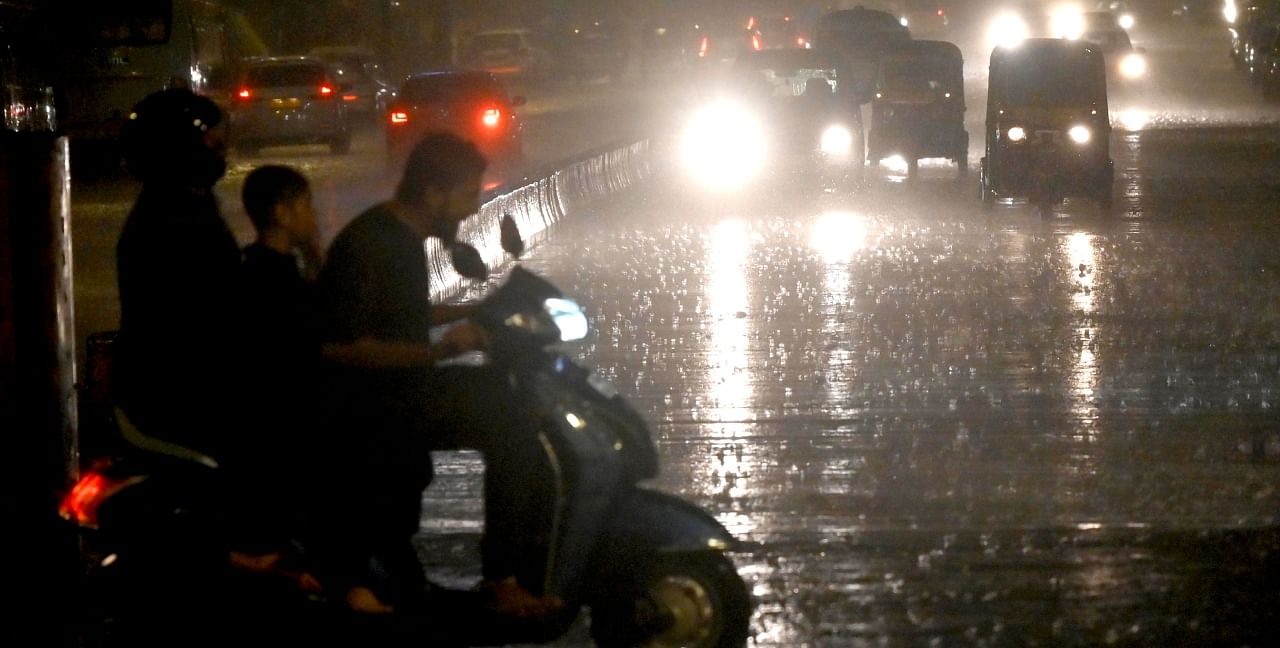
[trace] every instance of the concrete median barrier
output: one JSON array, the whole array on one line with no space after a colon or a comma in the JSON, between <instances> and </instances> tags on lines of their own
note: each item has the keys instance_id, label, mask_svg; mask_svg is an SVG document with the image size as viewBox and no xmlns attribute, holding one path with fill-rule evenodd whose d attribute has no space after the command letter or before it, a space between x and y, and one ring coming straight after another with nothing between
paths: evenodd
<instances>
[{"instance_id":1,"label":"concrete median barrier","mask_svg":"<svg viewBox=\"0 0 1280 648\"><path fill-rule=\"evenodd\" d=\"M603 147L528 175L523 181L495 189L486 195L479 214L466 222L458 238L478 248L492 271L509 262L499 245L499 225L503 214L511 214L527 244L535 245L555 223L579 213L595 201L637 185L651 175L656 167L653 149L648 139ZM432 276L432 300L436 301L454 296L465 287L465 281L453 271L448 254L440 248L436 239L429 239L427 252Z\"/></svg>"}]
</instances>

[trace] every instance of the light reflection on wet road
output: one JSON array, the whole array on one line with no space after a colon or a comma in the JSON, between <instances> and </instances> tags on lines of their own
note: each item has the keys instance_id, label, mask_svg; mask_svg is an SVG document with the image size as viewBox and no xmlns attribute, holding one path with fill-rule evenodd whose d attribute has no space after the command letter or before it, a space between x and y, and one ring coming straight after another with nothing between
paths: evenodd
<instances>
[{"instance_id":1,"label":"light reflection on wet road","mask_svg":"<svg viewBox=\"0 0 1280 648\"><path fill-rule=\"evenodd\" d=\"M1167 129L1114 133L1119 214L1109 219L1077 204L1044 221L1021 207L982 212L970 183L956 184L950 168L928 167L919 186L876 180L868 190L848 197L781 188L737 200L692 200L674 180L633 194L563 224L526 262L585 303L596 333L580 351L654 422L666 471L655 484L704 506L752 547L736 557L758 603L752 629L756 646L1266 643L1280 619L1280 418L1280 265L1276 261L1280 131L1245 125ZM432 496L424 555L438 573L447 573L476 537L474 456L448 456Z\"/></svg>"}]
</instances>

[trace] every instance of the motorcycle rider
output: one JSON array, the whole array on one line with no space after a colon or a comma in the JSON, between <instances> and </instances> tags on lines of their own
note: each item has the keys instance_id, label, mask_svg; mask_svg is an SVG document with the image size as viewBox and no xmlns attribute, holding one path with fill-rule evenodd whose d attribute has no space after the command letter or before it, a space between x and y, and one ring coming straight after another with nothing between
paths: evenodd
<instances>
[{"instance_id":1,"label":"motorcycle rider","mask_svg":"<svg viewBox=\"0 0 1280 648\"><path fill-rule=\"evenodd\" d=\"M223 428L227 388L234 375L230 357L240 258L239 245L220 214L212 188L226 170L221 112L213 102L186 89L174 88L151 94L137 104L123 128L120 140L128 170L142 182L142 188L117 243L117 267L121 320L115 348L112 384L114 401L142 432L213 454L218 450L218 436Z\"/></svg>"},{"instance_id":2,"label":"motorcycle rider","mask_svg":"<svg viewBox=\"0 0 1280 648\"><path fill-rule=\"evenodd\" d=\"M481 329L465 321L472 307L430 303L425 240L434 237L446 245L453 241L463 220L476 213L486 161L473 144L442 133L424 138L411 153L393 199L368 209L341 231L330 247L318 282L326 324L326 355L333 367L328 400L336 406L337 431L330 441L335 463L332 471L345 473L333 496L340 504L330 533L331 577L352 586L348 595L364 597L369 611L386 611L418 601L427 586L410 539L419 528L422 492L433 478L430 450L464 447L481 449L485 457L486 532L483 543L485 591L491 611L518 617L536 617L556 609L557 603L528 592L515 581L517 566L549 531L542 527L548 506L524 480L514 485L513 478L537 469L544 461L532 425L505 404L511 402L504 382L481 367L436 368L435 363L487 345ZM397 579L394 587L377 587L363 581L362 567L373 556ZM455 322L438 341L431 341L430 328ZM521 541L531 537L540 539L529 546Z\"/></svg>"}]
</instances>

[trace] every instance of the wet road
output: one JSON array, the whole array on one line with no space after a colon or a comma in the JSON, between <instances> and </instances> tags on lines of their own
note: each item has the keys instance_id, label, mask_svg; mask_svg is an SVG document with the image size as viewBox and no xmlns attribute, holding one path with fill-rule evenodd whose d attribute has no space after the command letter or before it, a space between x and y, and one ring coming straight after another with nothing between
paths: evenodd
<instances>
[{"instance_id":1,"label":"wet road","mask_svg":"<svg viewBox=\"0 0 1280 648\"><path fill-rule=\"evenodd\" d=\"M1280 629L1280 416L1280 264L1277 260L1280 139L1276 108L1260 102L1229 65L1218 32L1164 24L1160 41L1148 40L1159 89L1115 97L1118 215L1105 219L1087 206L1071 204L1047 220L1018 205L982 212L973 179L957 184L949 167L928 167L917 185L881 168L868 189L848 196L779 186L740 200L698 200L672 175L561 225L526 261L584 303L595 330L579 353L620 388L653 423L666 471L654 484L708 509L751 547L735 557L757 600L752 643L759 646L1269 644ZM444 452L425 516L422 554L437 579L462 582L474 577L480 506L475 455ZM970 92L971 139L980 144L981 96ZM1155 117L1120 127L1130 108ZM561 644L584 643L582 630Z\"/></svg>"}]
</instances>

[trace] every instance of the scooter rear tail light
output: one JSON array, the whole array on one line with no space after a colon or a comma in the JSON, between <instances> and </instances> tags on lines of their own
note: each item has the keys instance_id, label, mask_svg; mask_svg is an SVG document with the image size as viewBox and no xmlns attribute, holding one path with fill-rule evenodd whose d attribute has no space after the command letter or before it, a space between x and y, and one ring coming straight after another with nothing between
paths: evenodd
<instances>
[{"instance_id":1,"label":"scooter rear tail light","mask_svg":"<svg viewBox=\"0 0 1280 648\"><path fill-rule=\"evenodd\" d=\"M409 123L409 116L407 112L403 111L392 111L390 114L390 123L397 125Z\"/></svg>"},{"instance_id":2,"label":"scooter rear tail light","mask_svg":"<svg viewBox=\"0 0 1280 648\"><path fill-rule=\"evenodd\" d=\"M501 110L497 108L490 108L483 111L481 119L483 125L489 128L495 128L500 124L501 116Z\"/></svg>"},{"instance_id":3,"label":"scooter rear tail light","mask_svg":"<svg viewBox=\"0 0 1280 648\"><path fill-rule=\"evenodd\" d=\"M334 96L334 88L330 85L326 84L322 84L318 89L318 96L322 98L328 98Z\"/></svg>"},{"instance_id":4,"label":"scooter rear tail light","mask_svg":"<svg viewBox=\"0 0 1280 648\"><path fill-rule=\"evenodd\" d=\"M66 495L60 504L59 513L63 518L85 527L96 527L98 520L98 508L121 488L127 485L128 481L110 477L93 469L85 473Z\"/></svg>"},{"instance_id":5,"label":"scooter rear tail light","mask_svg":"<svg viewBox=\"0 0 1280 648\"><path fill-rule=\"evenodd\" d=\"M243 101L248 101L252 99L253 95L252 91L248 88L242 88L237 91L236 96L237 99Z\"/></svg>"}]
</instances>

